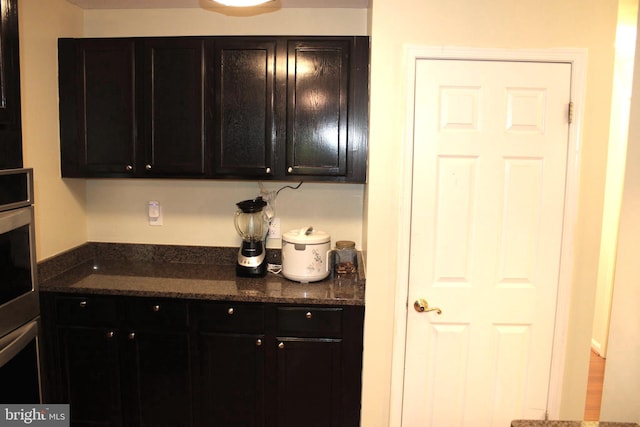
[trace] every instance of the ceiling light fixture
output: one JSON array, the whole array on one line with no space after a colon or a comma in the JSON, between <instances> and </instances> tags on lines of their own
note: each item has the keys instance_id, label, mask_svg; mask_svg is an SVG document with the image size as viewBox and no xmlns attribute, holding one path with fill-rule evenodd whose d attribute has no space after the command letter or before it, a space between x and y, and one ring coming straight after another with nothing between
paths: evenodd
<instances>
[{"instance_id":1,"label":"ceiling light fixture","mask_svg":"<svg viewBox=\"0 0 640 427\"><path fill-rule=\"evenodd\" d=\"M255 6L269 2L273 2L275 0L212 0L215 2L226 6L237 7L246 7Z\"/></svg>"}]
</instances>

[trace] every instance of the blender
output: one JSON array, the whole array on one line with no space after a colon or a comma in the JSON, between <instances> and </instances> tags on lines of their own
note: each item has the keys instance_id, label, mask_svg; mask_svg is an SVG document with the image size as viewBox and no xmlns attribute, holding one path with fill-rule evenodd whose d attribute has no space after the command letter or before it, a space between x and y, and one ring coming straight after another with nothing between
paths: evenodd
<instances>
[{"instance_id":1,"label":"blender","mask_svg":"<svg viewBox=\"0 0 640 427\"><path fill-rule=\"evenodd\" d=\"M261 277L265 275L267 271L266 253L264 245L264 242L268 228L266 218L262 210L267 204L260 196L255 199L242 201L236 204L238 208L235 214L234 222L236 229L242 240L237 259L236 274L243 277Z\"/></svg>"}]
</instances>

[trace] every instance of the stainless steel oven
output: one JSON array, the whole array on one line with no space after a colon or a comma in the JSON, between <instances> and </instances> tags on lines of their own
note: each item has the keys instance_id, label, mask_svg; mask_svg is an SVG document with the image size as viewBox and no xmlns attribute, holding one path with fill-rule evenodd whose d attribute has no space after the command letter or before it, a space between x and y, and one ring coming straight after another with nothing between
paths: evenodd
<instances>
[{"instance_id":1,"label":"stainless steel oven","mask_svg":"<svg viewBox=\"0 0 640 427\"><path fill-rule=\"evenodd\" d=\"M33 169L0 170L0 403L41 403L39 351L39 300L36 265L34 226L33 185Z\"/></svg>"}]
</instances>

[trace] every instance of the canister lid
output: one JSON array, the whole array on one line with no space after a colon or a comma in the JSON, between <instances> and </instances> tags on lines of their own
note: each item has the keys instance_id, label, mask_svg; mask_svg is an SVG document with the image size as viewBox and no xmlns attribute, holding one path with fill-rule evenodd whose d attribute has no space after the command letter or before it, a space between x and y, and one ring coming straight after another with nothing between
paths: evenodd
<instances>
[{"instance_id":1,"label":"canister lid","mask_svg":"<svg viewBox=\"0 0 640 427\"><path fill-rule=\"evenodd\" d=\"M355 249L355 242L346 240L340 240L335 242L335 245L336 249Z\"/></svg>"},{"instance_id":2,"label":"canister lid","mask_svg":"<svg viewBox=\"0 0 640 427\"><path fill-rule=\"evenodd\" d=\"M330 241L330 235L324 231L316 230L312 227L306 227L304 228L291 230L291 231L284 233L282 239L287 242L291 243L304 244L321 244L326 243Z\"/></svg>"}]
</instances>

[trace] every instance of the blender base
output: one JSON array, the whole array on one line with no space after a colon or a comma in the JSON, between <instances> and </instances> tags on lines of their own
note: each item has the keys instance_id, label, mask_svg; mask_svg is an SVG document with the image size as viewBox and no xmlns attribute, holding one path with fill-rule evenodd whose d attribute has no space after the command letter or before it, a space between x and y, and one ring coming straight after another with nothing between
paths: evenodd
<instances>
[{"instance_id":1,"label":"blender base","mask_svg":"<svg viewBox=\"0 0 640 427\"><path fill-rule=\"evenodd\" d=\"M240 265L236 265L236 275L240 277L264 277L267 272L267 266L266 262L264 262L257 266L253 267L249 267Z\"/></svg>"},{"instance_id":2,"label":"blender base","mask_svg":"<svg viewBox=\"0 0 640 427\"><path fill-rule=\"evenodd\" d=\"M262 242L260 241L244 241L239 249L236 266L236 275L242 277L262 277L266 275L267 269L266 252Z\"/></svg>"}]
</instances>

